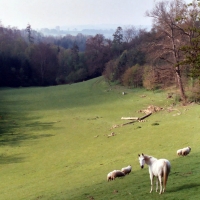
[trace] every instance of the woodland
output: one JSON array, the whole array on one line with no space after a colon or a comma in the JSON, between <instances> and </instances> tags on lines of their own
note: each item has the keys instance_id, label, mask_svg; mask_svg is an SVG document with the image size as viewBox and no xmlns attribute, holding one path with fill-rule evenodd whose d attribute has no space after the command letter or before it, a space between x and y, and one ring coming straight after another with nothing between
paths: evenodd
<instances>
[{"instance_id":1,"label":"woodland","mask_svg":"<svg viewBox=\"0 0 200 200\"><path fill-rule=\"evenodd\" d=\"M146 16L152 18L152 26L151 30L141 29L137 29L133 26L123 28L118 26L113 36L113 39L107 39L101 33L94 36L79 34L75 36L70 35L60 36L45 36L31 28L31 23L24 30L20 30L14 27L4 27L2 21L0 24L0 87L21 87L46 86L75 83L102 76L110 83L115 83L130 87L143 87L149 90L153 90L159 88L165 88L174 85L179 89L180 99L184 104L188 101L186 91L189 85L194 95L192 100L196 101L200 100L200 89L199 85L200 71L200 6L197 1L187 4L182 0L164 1L157 2L152 10L146 12Z\"/></svg>"}]
</instances>

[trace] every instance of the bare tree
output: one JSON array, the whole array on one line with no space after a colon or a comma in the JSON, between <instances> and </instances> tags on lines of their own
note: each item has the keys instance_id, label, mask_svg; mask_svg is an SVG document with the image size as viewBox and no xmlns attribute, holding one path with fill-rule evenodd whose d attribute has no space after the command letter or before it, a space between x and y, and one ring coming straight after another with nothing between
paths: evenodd
<instances>
[{"instance_id":1,"label":"bare tree","mask_svg":"<svg viewBox=\"0 0 200 200\"><path fill-rule=\"evenodd\" d=\"M105 62L106 64L110 59L110 49L111 43L110 41L105 39L105 37L101 34L97 34L96 36L89 38L86 42L86 51L85 51L87 62L89 74L92 78L92 76L97 76L101 75L104 70L105 66Z\"/></svg>"},{"instance_id":2,"label":"bare tree","mask_svg":"<svg viewBox=\"0 0 200 200\"><path fill-rule=\"evenodd\" d=\"M186 12L185 3L181 0L177 0L169 2L167 1L162 1L155 4L155 6L152 11L146 11L146 15L153 18L153 27L156 33L156 37L154 41L149 43L148 47L153 53L151 58L157 59L161 59L174 66L174 70L178 86L179 86L181 98L184 104L186 101L186 97L184 88L181 75L181 69L180 60L184 58L180 50L181 46L188 42L188 38L186 34L179 28L183 26L184 22L178 19Z\"/></svg>"},{"instance_id":3,"label":"bare tree","mask_svg":"<svg viewBox=\"0 0 200 200\"><path fill-rule=\"evenodd\" d=\"M138 32L134 26L128 26L130 27L125 27L123 32L125 33L123 33L124 41L128 43L132 41L136 36Z\"/></svg>"},{"instance_id":4,"label":"bare tree","mask_svg":"<svg viewBox=\"0 0 200 200\"><path fill-rule=\"evenodd\" d=\"M31 60L33 64L33 69L36 76L39 80L38 80L40 85L43 86L48 85L56 83L55 82L57 71L57 64L56 51L53 50L50 44L41 43L37 45L33 45L29 50L29 55Z\"/></svg>"}]
</instances>

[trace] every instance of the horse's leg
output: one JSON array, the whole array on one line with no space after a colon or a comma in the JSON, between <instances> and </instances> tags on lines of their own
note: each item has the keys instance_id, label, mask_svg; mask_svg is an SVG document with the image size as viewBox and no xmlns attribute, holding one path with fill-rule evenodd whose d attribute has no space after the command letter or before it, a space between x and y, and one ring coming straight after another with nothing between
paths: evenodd
<instances>
[{"instance_id":1,"label":"horse's leg","mask_svg":"<svg viewBox=\"0 0 200 200\"><path fill-rule=\"evenodd\" d=\"M153 190L153 185L154 175L152 174L150 174L151 186L150 194Z\"/></svg>"},{"instance_id":2,"label":"horse's leg","mask_svg":"<svg viewBox=\"0 0 200 200\"><path fill-rule=\"evenodd\" d=\"M160 174L158 177L160 184L160 193L158 194L162 194L162 176Z\"/></svg>"},{"instance_id":3,"label":"horse's leg","mask_svg":"<svg viewBox=\"0 0 200 200\"><path fill-rule=\"evenodd\" d=\"M158 190L158 176L156 179L156 193Z\"/></svg>"}]
</instances>

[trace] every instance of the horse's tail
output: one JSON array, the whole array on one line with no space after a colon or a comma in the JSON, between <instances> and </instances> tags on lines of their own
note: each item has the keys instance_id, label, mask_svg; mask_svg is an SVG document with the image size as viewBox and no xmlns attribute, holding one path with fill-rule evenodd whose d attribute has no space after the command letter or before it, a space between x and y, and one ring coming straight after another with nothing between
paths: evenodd
<instances>
[{"instance_id":1,"label":"horse's tail","mask_svg":"<svg viewBox=\"0 0 200 200\"><path fill-rule=\"evenodd\" d=\"M170 166L168 162L166 161L164 161L163 174L163 184L164 188L163 189L165 190L167 182L168 176L170 172Z\"/></svg>"}]
</instances>

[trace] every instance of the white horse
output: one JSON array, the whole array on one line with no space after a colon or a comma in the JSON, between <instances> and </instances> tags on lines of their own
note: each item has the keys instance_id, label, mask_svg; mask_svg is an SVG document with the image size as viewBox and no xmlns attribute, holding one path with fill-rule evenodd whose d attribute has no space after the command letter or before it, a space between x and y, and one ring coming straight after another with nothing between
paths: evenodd
<instances>
[{"instance_id":1,"label":"white horse","mask_svg":"<svg viewBox=\"0 0 200 200\"><path fill-rule=\"evenodd\" d=\"M139 158L139 162L142 169L143 168L145 163L149 166L149 171L151 183L151 187L150 194L153 190L153 181L154 177L157 177L156 184L156 193L158 190L158 181L159 179L160 187L160 193L158 194L161 194L165 192L167 180L169 175L171 166L169 161L166 159L157 159L151 156L145 155L142 152L142 155L138 154ZM163 178L163 186L162 183L162 176Z\"/></svg>"}]
</instances>

